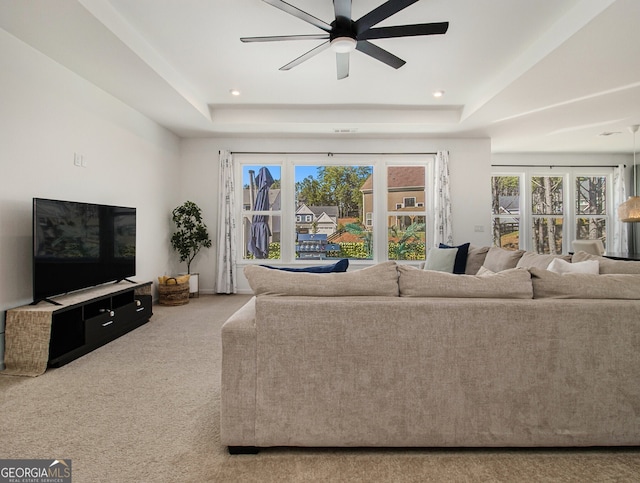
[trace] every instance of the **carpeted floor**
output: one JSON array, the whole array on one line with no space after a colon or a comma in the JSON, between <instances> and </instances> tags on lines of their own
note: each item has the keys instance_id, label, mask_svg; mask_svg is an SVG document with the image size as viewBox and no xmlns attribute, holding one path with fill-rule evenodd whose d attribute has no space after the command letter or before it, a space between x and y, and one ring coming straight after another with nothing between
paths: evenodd
<instances>
[{"instance_id":1,"label":"carpeted floor","mask_svg":"<svg viewBox=\"0 0 640 483\"><path fill-rule=\"evenodd\" d=\"M306 449L272 448L255 455L229 456L219 442L220 327L227 317L248 300L248 296L203 295L184 306L174 307L154 306L154 315L149 323L127 335L61 368L48 370L44 375L34 378L0 376L0 458L45 458L72 459L73 482L289 482L640 482L640 448L596 449L496 449L488 450L452 449Z\"/></svg>"}]
</instances>

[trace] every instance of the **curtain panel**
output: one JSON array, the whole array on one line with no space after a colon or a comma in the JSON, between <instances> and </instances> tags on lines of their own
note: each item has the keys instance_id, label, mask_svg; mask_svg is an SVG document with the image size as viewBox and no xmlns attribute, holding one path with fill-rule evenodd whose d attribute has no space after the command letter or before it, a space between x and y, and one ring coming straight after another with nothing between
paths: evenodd
<instances>
[{"instance_id":1,"label":"curtain panel","mask_svg":"<svg viewBox=\"0 0 640 483\"><path fill-rule=\"evenodd\" d=\"M234 165L232 155L228 150L222 150L219 158L220 166L218 228L218 243L216 293L232 294L237 292L237 258L235 201Z\"/></svg>"},{"instance_id":2,"label":"curtain panel","mask_svg":"<svg viewBox=\"0 0 640 483\"><path fill-rule=\"evenodd\" d=\"M448 245L453 245L452 222L452 212L450 191L449 170L449 155L448 151L440 151L436 153L435 166L434 200L433 204L434 214L434 243L436 247L441 243Z\"/></svg>"},{"instance_id":3,"label":"curtain panel","mask_svg":"<svg viewBox=\"0 0 640 483\"><path fill-rule=\"evenodd\" d=\"M611 215L612 223L612 236L610 241L607 241L607 251L620 253L628 251L628 233L627 224L621 221L615 212ZM616 208L626 200L626 185L624 165L619 165L613 169L613 204Z\"/></svg>"}]
</instances>

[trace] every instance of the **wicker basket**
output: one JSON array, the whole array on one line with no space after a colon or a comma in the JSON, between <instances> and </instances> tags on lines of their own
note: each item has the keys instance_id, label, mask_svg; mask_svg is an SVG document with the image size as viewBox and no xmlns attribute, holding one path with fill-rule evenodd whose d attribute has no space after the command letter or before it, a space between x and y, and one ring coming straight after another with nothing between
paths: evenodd
<instances>
[{"instance_id":1,"label":"wicker basket","mask_svg":"<svg viewBox=\"0 0 640 483\"><path fill-rule=\"evenodd\" d=\"M175 278L172 277L167 279L165 283L158 283L159 299L159 304L162 305L175 306L187 304L189 303L189 282L179 283L178 284ZM171 279L174 283L168 283Z\"/></svg>"}]
</instances>

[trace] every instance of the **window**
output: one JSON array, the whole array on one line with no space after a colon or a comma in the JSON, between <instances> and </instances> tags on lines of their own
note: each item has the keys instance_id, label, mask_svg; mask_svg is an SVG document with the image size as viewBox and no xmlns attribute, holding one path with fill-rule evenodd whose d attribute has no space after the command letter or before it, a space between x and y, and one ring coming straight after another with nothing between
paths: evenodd
<instances>
[{"instance_id":1,"label":"window","mask_svg":"<svg viewBox=\"0 0 640 483\"><path fill-rule=\"evenodd\" d=\"M566 253L571 250L571 240L576 239L601 239L606 246L607 230L610 215L613 211L611 201L607 195L612 176L612 168L555 168L551 170L540 168L527 168L518 173L494 173L491 179L492 201L493 245L509 249L526 249L538 253L553 254Z\"/></svg>"},{"instance_id":2,"label":"window","mask_svg":"<svg viewBox=\"0 0 640 483\"><path fill-rule=\"evenodd\" d=\"M563 176L532 176L531 181L531 203L532 250L537 253L557 254L562 252L564 212L565 208L563 192L564 180Z\"/></svg>"},{"instance_id":3,"label":"window","mask_svg":"<svg viewBox=\"0 0 640 483\"><path fill-rule=\"evenodd\" d=\"M387 204L388 208L387 219L387 234L388 260L425 260L426 226L426 212L424 208L426 189L426 166L387 166ZM423 208L416 207L418 199ZM401 204L396 200L402 200Z\"/></svg>"},{"instance_id":4,"label":"window","mask_svg":"<svg viewBox=\"0 0 640 483\"><path fill-rule=\"evenodd\" d=\"M241 218L239 239L241 242L243 259L280 259L280 247L282 212L280 183L281 185L281 167L277 165L262 165L248 164L242 166L242 203L238 203L243 207Z\"/></svg>"},{"instance_id":5,"label":"window","mask_svg":"<svg viewBox=\"0 0 640 483\"><path fill-rule=\"evenodd\" d=\"M608 202L607 191L607 176L581 176L576 178L576 239L600 239L606 242L607 216L607 206Z\"/></svg>"},{"instance_id":6,"label":"window","mask_svg":"<svg viewBox=\"0 0 640 483\"><path fill-rule=\"evenodd\" d=\"M492 195L493 246L516 250L520 247L520 192L521 176L492 176Z\"/></svg>"},{"instance_id":7,"label":"window","mask_svg":"<svg viewBox=\"0 0 640 483\"><path fill-rule=\"evenodd\" d=\"M373 214L372 212L367 212L365 218L365 225L369 227L372 226L372 222Z\"/></svg>"},{"instance_id":8,"label":"window","mask_svg":"<svg viewBox=\"0 0 640 483\"><path fill-rule=\"evenodd\" d=\"M300 259L317 260L347 258L354 260L424 260L428 234L426 228L428 190L427 179L432 172L433 156L403 155L391 159L386 156L373 158L363 155L346 156L293 155L236 155L237 169L242 173L243 193L240 235L243 248L243 260L247 261L263 258L275 259L287 264ZM265 177L272 182L260 195Z\"/></svg>"}]
</instances>

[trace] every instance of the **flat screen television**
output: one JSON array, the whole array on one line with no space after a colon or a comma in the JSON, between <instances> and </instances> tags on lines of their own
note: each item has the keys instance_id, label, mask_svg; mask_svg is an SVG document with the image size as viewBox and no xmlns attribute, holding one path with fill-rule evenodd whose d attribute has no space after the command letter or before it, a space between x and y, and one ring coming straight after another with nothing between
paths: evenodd
<instances>
[{"instance_id":1,"label":"flat screen television","mask_svg":"<svg viewBox=\"0 0 640 483\"><path fill-rule=\"evenodd\" d=\"M136 209L132 208L79 202L33 198L33 295L35 303L53 296L109 282L123 280L136 274Z\"/></svg>"}]
</instances>

